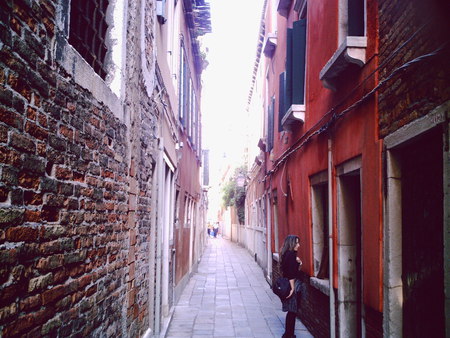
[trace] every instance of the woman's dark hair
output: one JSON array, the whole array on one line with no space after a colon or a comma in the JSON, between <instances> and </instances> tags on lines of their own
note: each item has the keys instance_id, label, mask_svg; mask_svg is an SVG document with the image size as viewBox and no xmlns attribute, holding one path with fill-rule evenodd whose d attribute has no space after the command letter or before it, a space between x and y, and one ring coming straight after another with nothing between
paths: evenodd
<instances>
[{"instance_id":1,"label":"woman's dark hair","mask_svg":"<svg viewBox=\"0 0 450 338\"><path fill-rule=\"evenodd\" d=\"M298 241L299 242L300 241L298 236L294 235L288 235L285 239L283 245L281 249L280 256L280 262L282 261L284 254L288 251L293 251Z\"/></svg>"}]
</instances>

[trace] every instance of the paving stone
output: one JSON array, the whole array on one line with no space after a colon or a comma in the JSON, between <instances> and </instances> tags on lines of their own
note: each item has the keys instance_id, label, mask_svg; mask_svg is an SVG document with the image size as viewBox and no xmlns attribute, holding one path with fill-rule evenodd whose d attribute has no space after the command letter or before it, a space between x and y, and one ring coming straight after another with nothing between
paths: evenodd
<instances>
[{"instance_id":1,"label":"paving stone","mask_svg":"<svg viewBox=\"0 0 450 338\"><path fill-rule=\"evenodd\" d=\"M179 301L175 307L172 319L166 334L166 338L209 337L218 338L222 337L263 338L281 337L284 331L285 314L281 310L281 304L278 298L274 295L265 279L261 269L247 250L223 238L209 239L196 273L192 277L183 291ZM295 333L297 337L308 338L312 337L303 324L297 319Z\"/></svg>"}]
</instances>

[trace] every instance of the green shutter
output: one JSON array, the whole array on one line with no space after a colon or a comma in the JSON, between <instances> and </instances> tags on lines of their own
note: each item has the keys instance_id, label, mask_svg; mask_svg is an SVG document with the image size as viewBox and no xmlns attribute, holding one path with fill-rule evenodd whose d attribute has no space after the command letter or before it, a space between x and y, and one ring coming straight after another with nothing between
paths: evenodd
<instances>
[{"instance_id":1,"label":"green shutter","mask_svg":"<svg viewBox=\"0 0 450 338\"><path fill-rule=\"evenodd\" d=\"M279 104L279 115L278 113L279 120L278 127L278 131L282 131L283 130L281 122L283 118L286 111L285 100L285 77L286 73L284 72L280 74L279 79L279 98L278 96Z\"/></svg>"},{"instance_id":2,"label":"green shutter","mask_svg":"<svg viewBox=\"0 0 450 338\"><path fill-rule=\"evenodd\" d=\"M273 147L274 135L274 117L275 99L276 98L272 97L269 104L268 109L268 120L267 141L267 147L266 151L270 152L271 151Z\"/></svg>"},{"instance_id":3,"label":"green shutter","mask_svg":"<svg viewBox=\"0 0 450 338\"><path fill-rule=\"evenodd\" d=\"M292 104L293 84L293 52L292 54L293 46L293 29L289 28L287 30L287 36L286 59L286 74L285 85L286 83L285 92L286 93L285 100L285 112L289 109Z\"/></svg>"},{"instance_id":4,"label":"green shutter","mask_svg":"<svg viewBox=\"0 0 450 338\"><path fill-rule=\"evenodd\" d=\"M293 57L292 66L292 104L304 104L305 88L305 77L306 55L306 19L302 19L293 23L292 59Z\"/></svg>"}]
</instances>

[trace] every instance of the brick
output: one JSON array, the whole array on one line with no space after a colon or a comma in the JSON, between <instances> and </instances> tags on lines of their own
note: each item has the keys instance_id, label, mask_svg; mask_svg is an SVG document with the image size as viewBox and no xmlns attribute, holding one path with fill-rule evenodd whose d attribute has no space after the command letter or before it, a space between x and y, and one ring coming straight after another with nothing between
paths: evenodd
<instances>
[{"instance_id":1,"label":"brick","mask_svg":"<svg viewBox=\"0 0 450 338\"><path fill-rule=\"evenodd\" d=\"M40 188L42 192L44 192L57 193L58 185L58 181L55 180L51 178L45 177L44 176L41 180L41 183Z\"/></svg>"},{"instance_id":2,"label":"brick","mask_svg":"<svg viewBox=\"0 0 450 338\"><path fill-rule=\"evenodd\" d=\"M45 160L41 157L40 157L33 155L25 154L23 158L23 162L22 169L29 172L38 174L42 175L45 174L45 170L46 166Z\"/></svg>"},{"instance_id":3,"label":"brick","mask_svg":"<svg viewBox=\"0 0 450 338\"><path fill-rule=\"evenodd\" d=\"M14 300L19 297L19 296L24 290L24 284L12 284L0 290L0 306L2 306L6 305L10 303Z\"/></svg>"},{"instance_id":4,"label":"brick","mask_svg":"<svg viewBox=\"0 0 450 338\"><path fill-rule=\"evenodd\" d=\"M67 126L61 125L59 129L59 133L70 141L72 142L74 137L74 132L72 128L68 128Z\"/></svg>"},{"instance_id":5,"label":"brick","mask_svg":"<svg viewBox=\"0 0 450 338\"><path fill-rule=\"evenodd\" d=\"M12 165L18 167L22 165L22 161L20 152L10 148L2 146L0 146L0 162L3 163Z\"/></svg>"},{"instance_id":6,"label":"brick","mask_svg":"<svg viewBox=\"0 0 450 338\"><path fill-rule=\"evenodd\" d=\"M42 194L33 192L34 191L28 191L28 190L24 192L24 203L28 205L41 205L43 202L43 198Z\"/></svg>"},{"instance_id":7,"label":"brick","mask_svg":"<svg viewBox=\"0 0 450 338\"><path fill-rule=\"evenodd\" d=\"M6 327L3 332L5 336L9 337L10 336L17 336L24 332L31 331L31 329L45 322L52 317L51 309L44 308L36 312L19 317L18 319L7 326Z\"/></svg>"},{"instance_id":8,"label":"brick","mask_svg":"<svg viewBox=\"0 0 450 338\"><path fill-rule=\"evenodd\" d=\"M8 125L18 129L18 130L22 130L24 121L22 117L14 112L8 111L0 107L0 121L5 123ZM1 98L2 94L1 92L6 89L4 89L0 88L0 100ZM12 94L11 96L11 101L12 99Z\"/></svg>"},{"instance_id":9,"label":"brick","mask_svg":"<svg viewBox=\"0 0 450 338\"><path fill-rule=\"evenodd\" d=\"M48 126L48 119L46 115L39 113L37 117L37 122L38 120L39 125L45 128L49 127Z\"/></svg>"},{"instance_id":10,"label":"brick","mask_svg":"<svg viewBox=\"0 0 450 338\"><path fill-rule=\"evenodd\" d=\"M40 294L36 294L38 295L31 296L21 300L19 303L19 307L20 311L25 312L29 312L38 308L42 305L41 296Z\"/></svg>"},{"instance_id":11,"label":"brick","mask_svg":"<svg viewBox=\"0 0 450 338\"><path fill-rule=\"evenodd\" d=\"M64 180L72 180L73 178L73 173L71 169L65 167L59 166L57 166L55 170L55 176L57 179Z\"/></svg>"},{"instance_id":12,"label":"brick","mask_svg":"<svg viewBox=\"0 0 450 338\"><path fill-rule=\"evenodd\" d=\"M47 225L43 227L42 227L40 232L40 236L41 238L46 240L59 238L63 236L67 235L67 228L63 227L59 225Z\"/></svg>"},{"instance_id":13,"label":"brick","mask_svg":"<svg viewBox=\"0 0 450 338\"><path fill-rule=\"evenodd\" d=\"M55 149L55 150L64 151L66 150L66 141L54 135L49 135L49 145Z\"/></svg>"},{"instance_id":14,"label":"brick","mask_svg":"<svg viewBox=\"0 0 450 338\"><path fill-rule=\"evenodd\" d=\"M10 145L15 148L22 151L30 153L35 153L36 151L36 145L34 141L26 136L15 133L12 133L10 140Z\"/></svg>"},{"instance_id":15,"label":"brick","mask_svg":"<svg viewBox=\"0 0 450 338\"><path fill-rule=\"evenodd\" d=\"M18 209L2 209L4 208L0 209L0 226L5 227L3 226L12 225L19 225L23 223L24 217L24 210Z\"/></svg>"},{"instance_id":16,"label":"brick","mask_svg":"<svg viewBox=\"0 0 450 338\"><path fill-rule=\"evenodd\" d=\"M69 264L81 262L85 260L86 258L86 251L79 251L81 252L66 253L64 256L64 262L65 264Z\"/></svg>"},{"instance_id":17,"label":"brick","mask_svg":"<svg viewBox=\"0 0 450 338\"><path fill-rule=\"evenodd\" d=\"M23 204L23 190L20 188L16 188L18 189L12 189L10 193L10 204L13 206L22 206Z\"/></svg>"},{"instance_id":18,"label":"brick","mask_svg":"<svg viewBox=\"0 0 450 338\"><path fill-rule=\"evenodd\" d=\"M48 206L44 206L42 209L41 214L41 218L43 221L54 222L58 221L60 208L52 207Z\"/></svg>"},{"instance_id":19,"label":"brick","mask_svg":"<svg viewBox=\"0 0 450 338\"><path fill-rule=\"evenodd\" d=\"M40 178L34 174L25 172L21 172L18 176L18 184L23 187L26 188L37 190L40 184Z\"/></svg>"},{"instance_id":20,"label":"brick","mask_svg":"<svg viewBox=\"0 0 450 338\"><path fill-rule=\"evenodd\" d=\"M41 334L43 335L47 335L51 333L57 331L55 330L62 326L62 321L59 315L58 317L53 318L43 325L41 330Z\"/></svg>"},{"instance_id":21,"label":"brick","mask_svg":"<svg viewBox=\"0 0 450 338\"><path fill-rule=\"evenodd\" d=\"M53 281L53 277L52 273L48 273L48 274L30 279L29 283L28 284L28 292L32 292L41 290L47 288Z\"/></svg>"},{"instance_id":22,"label":"brick","mask_svg":"<svg viewBox=\"0 0 450 338\"><path fill-rule=\"evenodd\" d=\"M0 187L0 202L5 202L7 200L10 189L6 187Z\"/></svg>"},{"instance_id":23,"label":"brick","mask_svg":"<svg viewBox=\"0 0 450 338\"><path fill-rule=\"evenodd\" d=\"M38 236L38 230L33 228L27 227L11 227L13 228L8 228L6 231L6 238L8 241L15 242L32 242L36 240Z\"/></svg>"},{"instance_id":24,"label":"brick","mask_svg":"<svg viewBox=\"0 0 450 338\"><path fill-rule=\"evenodd\" d=\"M41 140L45 140L47 139L49 134L48 131L31 122L27 122L25 126L25 131L32 136L36 138Z\"/></svg>"},{"instance_id":25,"label":"brick","mask_svg":"<svg viewBox=\"0 0 450 338\"><path fill-rule=\"evenodd\" d=\"M53 279L55 284L59 284L63 283L69 278L69 274L67 270L68 269L62 268L53 272Z\"/></svg>"},{"instance_id":26,"label":"brick","mask_svg":"<svg viewBox=\"0 0 450 338\"><path fill-rule=\"evenodd\" d=\"M53 207L57 207L62 208L64 205L64 196L48 194L45 199L45 202L46 206Z\"/></svg>"},{"instance_id":27,"label":"brick","mask_svg":"<svg viewBox=\"0 0 450 338\"><path fill-rule=\"evenodd\" d=\"M16 316L18 313L18 306L16 303L13 303L9 304L4 307L0 308L0 322L4 322L11 318L12 317Z\"/></svg>"},{"instance_id":28,"label":"brick","mask_svg":"<svg viewBox=\"0 0 450 338\"><path fill-rule=\"evenodd\" d=\"M8 139L8 128L7 130L6 126L0 125L0 143L6 143Z\"/></svg>"},{"instance_id":29,"label":"brick","mask_svg":"<svg viewBox=\"0 0 450 338\"><path fill-rule=\"evenodd\" d=\"M64 262L64 255L60 254L57 254L44 258L39 259L35 267L39 270L45 270L43 271L53 270L62 267L62 266Z\"/></svg>"},{"instance_id":30,"label":"brick","mask_svg":"<svg viewBox=\"0 0 450 338\"><path fill-rule=\"evenodd\" d=\"M25 210L24 217L24 221L27 222L37 223L38 222L41 220L41 212L37 210Z\"/></svg>"}]
</instances>

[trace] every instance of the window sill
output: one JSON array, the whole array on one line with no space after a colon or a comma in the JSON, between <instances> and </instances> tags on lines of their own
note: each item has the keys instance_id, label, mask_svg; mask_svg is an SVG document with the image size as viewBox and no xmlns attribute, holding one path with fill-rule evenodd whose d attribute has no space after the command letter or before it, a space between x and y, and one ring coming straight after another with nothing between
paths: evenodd
<instances>
[{"instance_id":1,"label":"window sill","mask_svg":"<svg viewBox=\"0 0 450 338\"><path fill-rule=\"evenodd\" d=\"M323 68L320 73L320 79L324 87L336 91L336 80L343 71L351 64L355 64L361 68L366 62L366 55L367 39L366 37L352 36L347 36L344 41Z\"/></svg>"},{"instance_id":2,"label":"window sill","mask_svg":"<svg viewBox=\"0 0 450 338\"><path fill-rule=\"evenodd\" d=\"M92 93L97 100L104 103L114 114L119 119L123 122L125 121L125 117L123 105L121 101L118 97L107 84L93 69L75 49L67 41L65 37L60 36L57 40L56 55L56 59L65 70L69 74L74 78L75 82Z\"/></svg>"},{"instance_id":3,"label":"window sill","mask_svg":"<svg viewBox=\"0 0 450 338\"><path fill-rule=\"evenodd\" d=\"M276 34L271 33L267 35L267 36L265 39L263 48L263 52L265 56L271 58L273 55L276 49L277 45L277 38Z\"/></svg>"},{"instance_id":4,"label":"window sill","mask_svg":"<svg viewBox=\"0 0 450 338\"><path fill-rule=\"evenodd\" d=\"M272 253L272 259L276 261L276 262L280 262L280 260L279 253Z\"/></svg>"},{"instance_id":5,"label":"window sill","mask_svg":"<svg viewBox=\"0 0 450 338\"><path fill-rule=\"evenodd\" d=\"M289 131L292 130L292 126L297 123L304 123L305 119L305 105L303 105L293 104L286 113L281 122L282 126L285 131Z\"/></svg>"},{"instance_id":6,"label":"window sill","mask_svg":"<svg viewBox=\"0 0 450 338\"><path fill-rule=\"evenodd\" d=\"M329 279L320 279L316 277L311 277L310 280L310 285L328 296L330 295L330 292Z\"/></svg>"},{"instance_id":7,"label":"window sill","mask_svg":"<svg viewBox=\"0 0 450 338\"><path fill-rule=\"evenodd\" d=\"M279 0L277 11L280 15L287 18L291 4L292 0Z\"/></svg>"}]
</instances>

